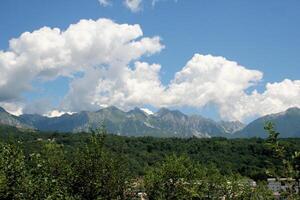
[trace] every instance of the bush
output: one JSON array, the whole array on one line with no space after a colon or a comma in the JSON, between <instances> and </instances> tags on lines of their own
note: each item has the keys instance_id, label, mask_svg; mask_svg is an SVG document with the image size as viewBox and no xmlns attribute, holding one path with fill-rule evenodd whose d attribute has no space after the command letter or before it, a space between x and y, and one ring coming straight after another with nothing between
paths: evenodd
<instances>
[{"instance_id":1,"label":"bush","mask_svg":"<svg viewBox=\"0 0 300 200\"><path fill-rule=\"evenodd\" d=\"M220 199L224 197L227 199L237 200L244 199L272 199L272 193L264 185L257 188L250 187L249 180L237 175L225 176L221 175L219 171L212 166L208 168L196 163L192 162L188 157L184 156L177 157L173 155L169 157L162 163L148 170L145 177L145 188L150 200L174 200L187 199L185 200L194 199Z\"/></svg>"}]
</instances>

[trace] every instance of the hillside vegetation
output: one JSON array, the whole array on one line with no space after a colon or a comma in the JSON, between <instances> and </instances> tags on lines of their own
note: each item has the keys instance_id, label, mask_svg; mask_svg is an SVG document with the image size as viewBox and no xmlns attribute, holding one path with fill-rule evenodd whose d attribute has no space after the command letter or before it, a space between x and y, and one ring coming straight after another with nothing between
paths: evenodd
<instances>
[{"instance_id":1,"label":"hillside vegetation","mask_svg":"<svg viewBox=\"0 0 300 200\"><path fill-rule=\"evenodd\" d=\"M207 139L191 138L187 139L173 138L127 137L108 135L104 129L91 133L64 134L60 133L43 133L21 130L3 125L0 129L1 142L0 159L0 199L125 199L135 199L138 192L146 192L150 199L214 199L224 197L231 199L273 199L271 192L267 189L264 182L269 175L268 171L276 171L276 176L285 176L286 169L280 157L273 156L274 152L267 144L268 140L258 139L233 139L217 138ZM290 158L293 153L300 149L300 139L280 139L280 144L285 149L283 153L286 158ZM261 183L255 188L251 188L249 184L249 177Z\"/></svg>"}]
</instances>

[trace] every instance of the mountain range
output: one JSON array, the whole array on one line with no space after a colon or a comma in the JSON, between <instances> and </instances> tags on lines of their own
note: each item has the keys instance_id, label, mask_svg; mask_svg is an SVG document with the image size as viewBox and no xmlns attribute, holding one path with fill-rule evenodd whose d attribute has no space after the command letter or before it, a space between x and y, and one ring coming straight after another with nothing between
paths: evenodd
<instances>
[{"instance_id":1,"label":"mountain range","mask_svg":"<svg viewBox=\"0 0 300 200\"><path fill-rule=\"evenodd\" d=\"M263 128L265 122L270 121L274 122L278 131L282 133L281 137L300 137L300 108L291 108L284 112L265 116L258 119L246 125L238 121L216 121L197 115L187 115L177 110L170 110L163 107L155 113L150 114L139 108L136 108L127 112L121 110L116 107L112 106L93 112L87 111L71 114L67 114L57 117L47 117L35 114L24 114L19 116L15 116L7 112L2 108L0 108L0 124L8 125L26 129L35 129L41 131L74 132L86 132L103 125L107 128L108 132L119 135L126 136L144 136L167 137L226 137L230 138L239 137L265 137L267 136Z\"/></svg>"},{"instance_id":2,"label":"mountain range","mask_svg":"<svg viewBox=\"0 0 300 200\"><path fill-rule=\"evenodd\" d=\"M300 137L300 109L296 107L292 107L283 112L267 115L257 119L250 123L244 128L241 130L236 132L236 137L259 137L263 138L267 136L265 131L263 127L266 122L273 122L275 126L276 131L279 132L281 137L289 138L290 137Z\"/></svg>"}]
</instances>

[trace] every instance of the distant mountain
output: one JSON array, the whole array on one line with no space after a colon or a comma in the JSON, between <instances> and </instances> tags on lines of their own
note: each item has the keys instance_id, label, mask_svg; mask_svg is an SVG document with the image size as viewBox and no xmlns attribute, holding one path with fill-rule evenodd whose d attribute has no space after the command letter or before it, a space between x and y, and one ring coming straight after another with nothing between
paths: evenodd
<instances>
[{"instance_id":1,"label":"distant mountain","mask_svg":"<svg viewBox=\"0 0 300 200\"><path fill-rule=\"evenodd\" d=\"M70 115L71 114L65 114L59 117L55 117L51 118L34 114L25 114L18 117L8 114L5 110L6 116L7 114L10 118L2 123L15 126L25 125L27 127L31 127L43 131L74 132L85 132L104 124L110 133L128 136L144 136L167 137L226 137L231 135L245 126L239 122L216 122L198 115L188 116L177 110L170 110L162 107L159 111L153 114L138 108L125 112L113 106L105 108L101 109L95 112L84 111Z\"/></svg>"},{"instance_id":2,"label":"distant mountain","mask_svg":"<svg viewBox=\"0 0 300 200\"><path fill-rule=\"evenodd\" d=\"M19 128L23 128L27 129L28 128L32 128L32 127L26 124L21 122L18 118L17 116L12 115L9 113L5 111L6 110L0 107L0 125L4 125L13 126Z\"/></svg>"},{"instance_id":3,"label":"distant mountain","mask_svg":"<svg viewBox=\"0 0 300 200\"><path fill-rule=\"evenodd\" d=\"M51 118L35 114L26 114L19 116L19 120L23 123L42 131L48 131L69 132L74 132L74 128L85 124L88 123L88 119L87 112L81 112L73 115L65 114L59 117L55 117Z\"/></svg>"},{"instance_id":4,"label":"distant mountain","mask_svg":"<svg viewBox=\"0 0 300 200\"><path fill-rule=\"evenodd\" d=\"M186 115L179 111L162 108L153 114L146 112L139 108L136 108L127 112L122 111L116 107L111 106L106 108L101 109L95 112L84 111L70 115L71 114L65 114L59 117L55 117L51 118L34 114L25 114L18 117L10 114L0 107L0 124L14 126L20 128L29 128L44 131L73 132L86 132L99 126L104 124L110 133L128 136L144 136L167 137L227 137L231 138L236 137L266 137L267 135L263 128L265 123L270 121L274 122L277 131L281 133L280 137L300 137L300 108L291 108L284 112L268 115L255 120L246 126L242 123L237 121L230 122L226 121L217 122L213 120L197 115Z\"/></svg>"},{"instance_id":5,"label":"distant mountain","mask_svg":"<svg viewBox=\"0 0 300 200\"><path fill-rule=\"evenodd\" d=\"M224 128L222 129L227 133L233 135L238 131L242 130L246 125L239 121L221 121L220 120L219 125Z\"/></svg>"},{"instance_id":6,"label":"distant mountain","mask_svg":"<svg viewBox=\"0 0 300 200\"><path fill-rule=\"evenodd\" d=\"M292 137L300 137L300 109L295 107L294 108L290 108L284 112L282 112L275 114L267 115L256 120L255 120L249 124L243 129L237 133L236 137L260 137L264 138L267 137L267 134L263 127L266 122L273 122L275 125L276 131L280 132L280 137L285 137L283 138Z\"/></svg>"},{"instance_id":7,"label":"distant mountain","mask_svg":"<svg viewBox=\"0 0 300 200\"><path fill-rule=\"evenodd\" d=\"M155 115L157 122L154 126L158 127L162 130L169 132L175 136L182 137L189 137L193 136L200 137L207 137L220 136L224 137L226 134L221 126L219 126L215 121L197 115L189 116L186 115L177 110L173 111L169 110L165 108L161 108Z\"/></svg>"}]
</instances>

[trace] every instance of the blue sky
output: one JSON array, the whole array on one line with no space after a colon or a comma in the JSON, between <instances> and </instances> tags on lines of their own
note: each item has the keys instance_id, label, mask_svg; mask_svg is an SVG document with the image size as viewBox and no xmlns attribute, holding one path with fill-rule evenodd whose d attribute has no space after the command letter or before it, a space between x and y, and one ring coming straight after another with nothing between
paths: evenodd
<instances>
[{"instance_id":1,"label":"blue sky","mask_svg":"<svg viewBox=\"0 0 300 200\"><path fill-rule=\"evenodd\" d=\"M18 38L22 33L27 31L31 32L45 26L53 28L57 27L64 31L71 24L77 23L80 19L91 19L108 18L119 24L139 24L145 37L159 36L165 48L160 52L148 57L143 57L139 60L151 63L159 63L162 67L160 73L161 82L166 85L173 79L175 73L182 69L195 53L206 55L207 54L224 57L228 60L235 61L250 70L257 70L263 72L263 77L255 87L259 92L263 92L267 83L281 82L285 79L298 80L300 72L300 2L296 0L268 0L264 1L254 0L250 1L232 0L228 1L210 0L194 0L184 1L162 0L152 6L150 0L143 0L141 10L137 12L133 12L126 8L121 0L112 1L112 5L104 7L96 0L78 0L74 1L68 0L63 1L57 0L1 0L0 5L0 50L8 51L8 41L12 38ZM32 81L32 86L36 89L29 91L24 91L21 95L28 102L41 98L49 98L57 106L69 89L70 78L60 77L46 82ZM213 118L219 118L214 105L207 105L195 108L194 106L179 106L184 111L190 113L200 113ZM155 110L158 106L146 105ZM298 105L298 101L291 105Z\"/></svg>"}]
</instances>

